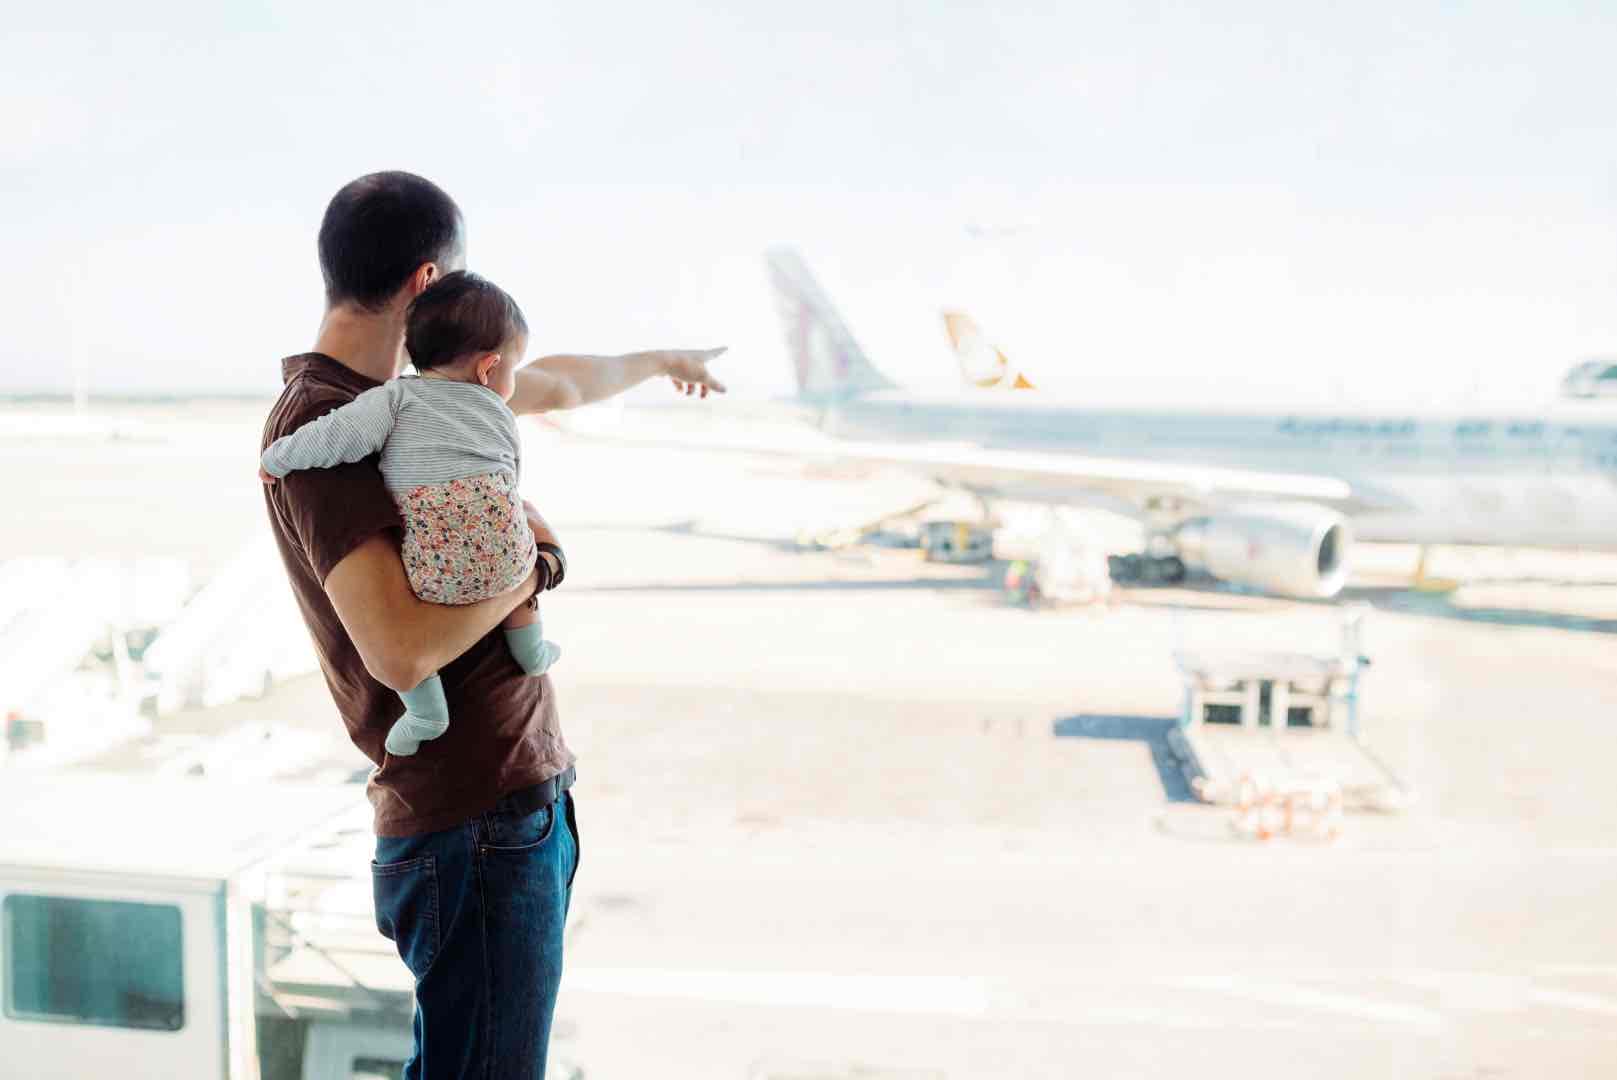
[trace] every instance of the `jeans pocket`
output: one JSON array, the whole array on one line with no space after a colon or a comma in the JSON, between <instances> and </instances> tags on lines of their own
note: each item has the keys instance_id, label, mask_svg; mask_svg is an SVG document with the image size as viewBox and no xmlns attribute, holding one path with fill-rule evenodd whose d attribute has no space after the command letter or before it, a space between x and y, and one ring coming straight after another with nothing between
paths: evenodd
<instances>
[{"instance_id":1,"label":"jeans pocket","mask_svg":"<svg viewBox=\"0 0 1617 1080\"><path fill-rule=\"evenodd\" d=\"M487 815L485 822L486 831L482 846L485 853L496 854L523 854L531 852L545 845L554 834L556 822L556 804L553 803L530 814L522 815L495 811Z\"/></svg>"},{"instance_id":2,"label":"jeans pocket","mask_svg":"<svg viewBox=\"0 0 1617 1080\"><path fill-rule=\"evenodd\" d=\"M438 888L435 857L431 855L384 865L372 862L373 896L377 929L385 937L394 942L400 957L415 978L422 979L438 955L440 943L440 921Z\"/></svg>"}]
</instances>

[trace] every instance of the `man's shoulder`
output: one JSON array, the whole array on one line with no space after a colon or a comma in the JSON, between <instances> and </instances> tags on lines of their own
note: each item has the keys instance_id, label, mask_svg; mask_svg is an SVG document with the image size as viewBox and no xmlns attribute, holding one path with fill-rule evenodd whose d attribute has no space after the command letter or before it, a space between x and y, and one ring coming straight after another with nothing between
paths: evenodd
<instances>
[{"instance_id":1,"label":"man's shoulder","mask_svg":"<svg viewBox=\"0 0 1617 1080\"><path fill-rule=\"evenodd\" d=\"M264 445L295 430L310 421L354 400L359 395L356 389L321 377L309 368L296 368L289 372L280 395L271 409L264 429Z\"/></svg>"}]
</instances>

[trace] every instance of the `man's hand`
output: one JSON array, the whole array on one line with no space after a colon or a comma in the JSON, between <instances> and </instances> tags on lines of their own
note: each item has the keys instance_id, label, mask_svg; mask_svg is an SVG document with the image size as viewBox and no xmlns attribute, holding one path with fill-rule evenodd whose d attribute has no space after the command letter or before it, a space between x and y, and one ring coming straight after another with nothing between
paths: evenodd
<instances>
[{"instance_id":1,"label":"man's hand","mask_svg":"<svg viewBox=\"0 0 1617 1080\"><path fill-rule=\"evenodd\" d=\"M707 397L710 392L725 393L727 388L708 371L706 364L726 352L727 346L714 349L701 350L668 351L661 354L666 374L670 377L677 392L690 396L698 393L701 398Z\"/></svg>"},{"instance_id":2,"label":"man's hand","mask_svg":"<svg viewBox=\"0 0 1617 1080\"><path fill-rule=\"evenodd\" d=\"M516 387L508 405L517 415L570 409L605 400L659 375L669 376L678 392L705 396L710 392L724 393L726 388L707 370L707 365L726 350L722 348L699 350L656 350L610 357L561 354L541 358L515 372Z\"/></svg>"}]
</instances>

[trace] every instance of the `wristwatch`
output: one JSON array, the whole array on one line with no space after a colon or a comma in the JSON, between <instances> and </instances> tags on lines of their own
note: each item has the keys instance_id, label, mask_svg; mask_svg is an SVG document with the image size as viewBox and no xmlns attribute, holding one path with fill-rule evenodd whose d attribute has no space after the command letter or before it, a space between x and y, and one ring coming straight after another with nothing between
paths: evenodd
<instances>
[{"instance_id":1,"label":"wristwatch","mask_svg":"<svg viewBox=\"0 0 1617 1080\"><path fill-rule=\"evenodd\" d=\"M566 571L566 559L561 547L552 543L542 542L537 544L537 551L541 554L548 553L554 556L559 568L552 574L549 563L542 558L536 559L536 565L540 572L539 581L534 593L527 602L529 610L537 610L539 594L554 588L564 580Z\"/></svg>"},{"instance_id":2,"label":"wristwatch","mask_svg":"<svg viewBox=\"0 0 1617 1080\"><path fill-rule=\"evenodd\" d=\"M539 542L536 546L539 553L548 553L555 557L558 567L554 574L543 587L541 592L558 586L563 582L566 572L566 558L564 552L557 544L546 542Z\"/></svg>"}]
</instances>

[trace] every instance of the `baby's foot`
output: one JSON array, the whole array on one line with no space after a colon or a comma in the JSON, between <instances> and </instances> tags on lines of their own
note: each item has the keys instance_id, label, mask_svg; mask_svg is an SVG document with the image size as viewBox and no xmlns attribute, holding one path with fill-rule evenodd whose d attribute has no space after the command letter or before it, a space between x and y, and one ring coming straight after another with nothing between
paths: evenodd
<instances>
[{"instance_id":1,"label":"baby's foot","mask_svg":"<svg viewBox=\"0 0 1617 1080\"><path fill-rule=\"evenodd\" d=\"M527 626L505 630L505 635L510 651L517 662L529 676L543 675L560 658L561 650L557 644L542 638L542 629L537 623Z\"/></svg>"},{"instance_id":2,"label":"baby's foot","mask_svg":"<svg viewBox=\"0 0 1617 1080\"><path fill-rule=\"evenodd\" d=\"M559 658L561 654L559 644L543 639L539 644L538 654L532 667L525 665L525 669L530 676L538 676L548 671Z\"/></svg>"},{"instance_id":3,"label":"baby's foot","mask_svg":"<svg viewBox=\"0 0 1617 1080\"><path fill-rule=\"evenodd\" d=\"M388 754L401 757L414 755L419 750L420 741L410 736L401 724L395 724L387 734L384 745Z\"/></svg>"},{"instance_id":4,"label":"baby's foot","mask_svg":"<svg viewBox=\"0 0 1617 1080\"><path fill-rule=\"evenodd\" d=\"M387 752L395 756L412 756L419 750L421 742L439 737L447 730L448 720L439 721L417 716L407 712L390 729L384 743Z\"/></svg>"}]
</instances>

